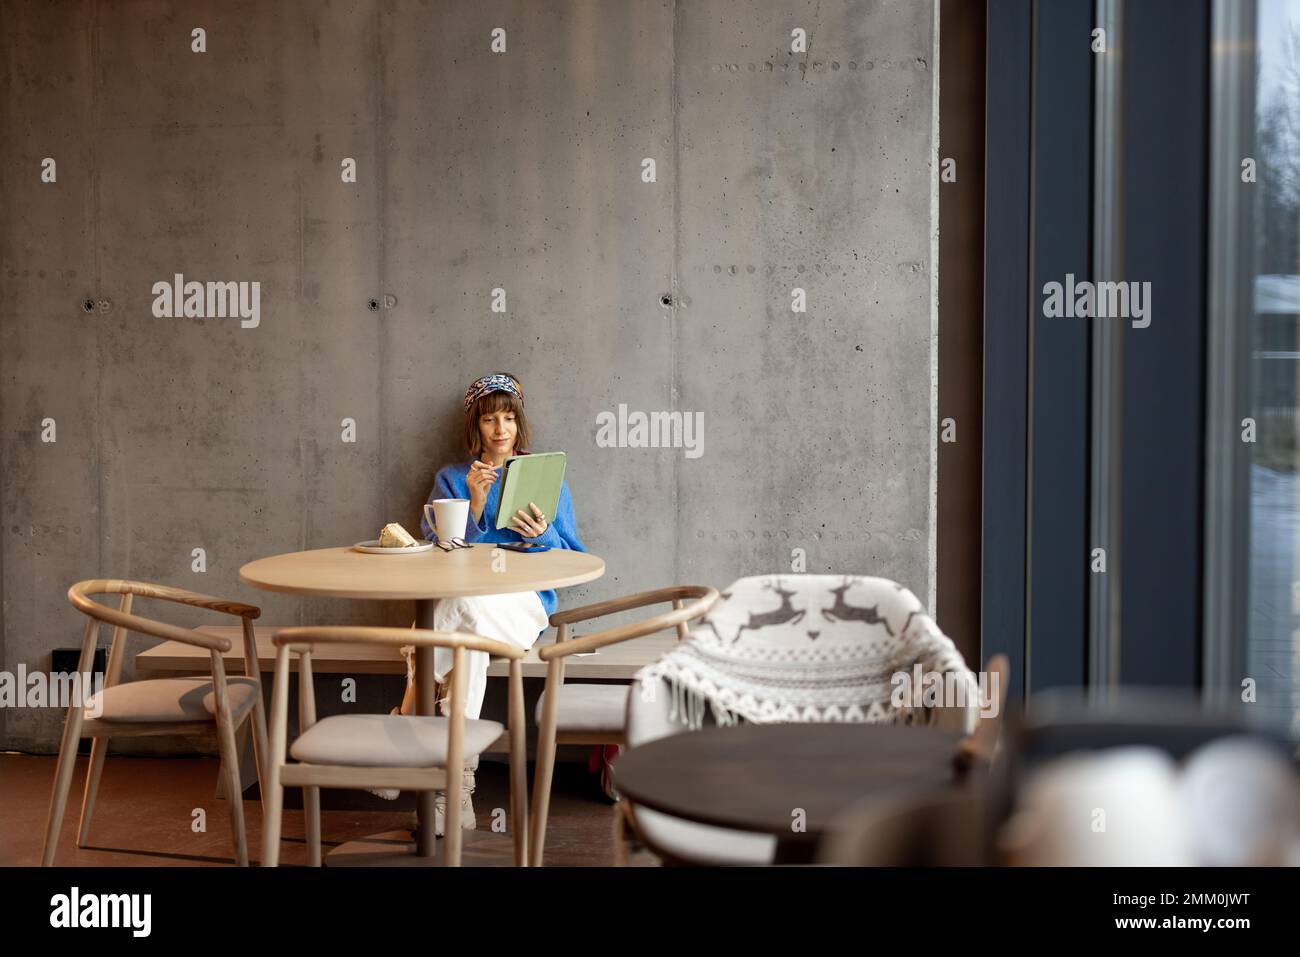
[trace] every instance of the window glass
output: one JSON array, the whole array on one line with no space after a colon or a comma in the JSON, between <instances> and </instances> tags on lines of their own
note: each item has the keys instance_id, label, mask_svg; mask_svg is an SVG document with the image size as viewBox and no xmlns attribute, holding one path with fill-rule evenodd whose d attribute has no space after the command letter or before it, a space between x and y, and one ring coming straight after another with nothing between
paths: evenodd
<instances>
[{"instance_id":1,"label":"window glass","mask_svg":"<svg viewBox=\"0 0 1300 957\"><path fill-rule=\"evenodd\" d=\"M1300 381L1300 0L1259 0L1257 17L1256 162L1252 356L1253 416L1257 433L1251 449L1250 582L1247 654L1248 674L1256 680L1257 704L1300 737L1300 447L1297 411Z\"/></svg>"}]
</instances>

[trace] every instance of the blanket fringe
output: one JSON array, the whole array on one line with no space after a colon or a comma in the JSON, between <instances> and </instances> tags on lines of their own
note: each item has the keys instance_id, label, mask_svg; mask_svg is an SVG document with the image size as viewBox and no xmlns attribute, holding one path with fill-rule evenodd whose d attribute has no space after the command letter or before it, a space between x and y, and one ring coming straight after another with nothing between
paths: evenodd
<instances>
[{"instance_id":1,"label":"blanket fringe","mask_svg":"<svg viewBox=\"0 0 1300 957\"><path fill-rule=\"evenodd\" d=\"M878 703L863 706L858 704L843 706L832 704L821 707L807 705L801 706L756 698L748 694L740 695L707 684L702 687L683 679L682 674L657 669L654 677L667 684L669 691L668 718L694 730L701 729L710 710L718 726L728 727L746 723L765 723L774 721L876 723L906 720Z\"/></svg>"}]
</instances>

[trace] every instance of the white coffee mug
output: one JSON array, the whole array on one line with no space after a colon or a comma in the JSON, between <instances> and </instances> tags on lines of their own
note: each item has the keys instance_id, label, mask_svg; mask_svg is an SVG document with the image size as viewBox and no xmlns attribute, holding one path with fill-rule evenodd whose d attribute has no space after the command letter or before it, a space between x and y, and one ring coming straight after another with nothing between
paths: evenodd
<instances>
[{"instance_id":1,"label":"white coffee mug","mask_svg":"<svg viewBox=\"0 0 1300 957\"><path fill-rule=\"evenodd\" d=\"M468 499L438 499L424 505L425 518L429 525L433 527L439 541L448 541L457 537L463 538L466 533L470 504Z\"/></svg>"}]
</instances>

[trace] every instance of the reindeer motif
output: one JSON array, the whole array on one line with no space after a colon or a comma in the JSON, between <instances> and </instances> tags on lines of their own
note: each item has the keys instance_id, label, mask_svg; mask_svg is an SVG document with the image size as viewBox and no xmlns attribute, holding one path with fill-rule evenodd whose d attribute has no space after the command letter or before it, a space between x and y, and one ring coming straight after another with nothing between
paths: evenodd
<instances>
[{"instance_id":1,"label":"reindeer motif","mask_svg":"<svg viewBox=\"0 0 1300 957\"><path fill-rule=\"evenodd\" d=\"M770 612L758 613L750 613L748 622L741 624L731 642L737 642L745 630L757 630L768 627L786 624L795 624L805 617L806 609L794 610L791 600L797 592L781 590L779 579L772 583L764 583L761 587L765 590L775 591L782 599L780 607ZM700 626L708 626L720 638L722 638L713 622L706 617ZM722 598L731 597L723 592Z\"/></svg>"},{"instance_id":2,"label":"reindeer motif","mask_svg":"<svg viewBox=\"0 0 1300 957\"><path fill-rule=\"evenodd\" d=\"M706 614L700 621L698 628L708 627L720 641L722 637L718 631L710 616ZM731 599L733 595L727 591L721 591L718 604L722 604Z\"/></svg>"},{"instance_id":3,"label":"reindeer motif","mask_svg":"<svg viewBox=\"0 0 1300 957\"><path fill-rule=\"evenodd\" d=\"M844 595L852 583L852 579L846 577L840 587L830 590L836 598L834 605L821 611L822 615L827 621L861 621L868 625L882 625L891 638L895 636L887 620L878 613L879 604L868 607L850 605L844 601Z\"/></svg>"}]
</instances>

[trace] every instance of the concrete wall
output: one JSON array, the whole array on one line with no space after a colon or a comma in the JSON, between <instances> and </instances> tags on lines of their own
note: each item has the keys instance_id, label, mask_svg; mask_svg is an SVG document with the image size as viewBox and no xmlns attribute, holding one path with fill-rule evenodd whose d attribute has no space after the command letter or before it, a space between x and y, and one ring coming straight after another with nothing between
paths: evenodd
<instances>
[{"instance_id":1,"label":"concrete wall","mask_svg":"<svg viewBox=\"0 0 1300 957\"><path fill-rule=\"evenodd\" d=\"M146 578L260 603L267 623L409 621L412 609L261 594L238 583L240 564L271 553L357 542L393 519L413 527L438 466L459 456L460 398L469 379L501 367L523 377L538 450L565 449L582 538L609 566L605 579L560 596L565 605L685 580L723 586L742 575L791 569L792 549L805 549L807 569L893 576L923 596L931 589L934 13L928 0L541 2L64 2L3 0L0 255L3 668L48 668L50 648L77 646L82 624L63 596L69 583L92 576ZM178 273L189 279L261 282L261 324L245 329L236 318L154 318L152 285ZM623 404L630 410L703 413L705 451L597 447L596 415ZM0 747L40 750L57 747L62 712L0 709ZM808 53L789 53L793 28L808 31ZM489 51L492 28L506 28L506 53ZM507 313L490 312L492 288L506 289ZM791 312L793 287L807 290L807 313ZM343 158L356 159L358 182L341 182ZM57 182L40 181L44 157L57 160ZM206 29L207 53L191 52L193 28ZM342 418L356 420L357 442L341 442ZM206 549L207 572L192 571L192 548ZM645 157L656 160L656 182L641 181ZM55 419L57 442L42 441L44 418Z\"/></svg>"}]
</instances>

